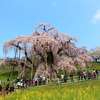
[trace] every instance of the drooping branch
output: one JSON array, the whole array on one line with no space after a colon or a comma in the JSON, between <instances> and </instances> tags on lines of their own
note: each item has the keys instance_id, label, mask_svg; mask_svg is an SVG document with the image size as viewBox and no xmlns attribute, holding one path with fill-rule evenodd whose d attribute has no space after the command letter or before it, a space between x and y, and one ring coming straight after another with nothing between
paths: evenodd
<instances>
[{"instance_id":1,"label":"drooping branch","mask_svg":"<svg viewBox=\"0 0 100 100\"><path fill-rule=\"evenodd\" d=\"M32 62L30 58L28 57L27 52L25 47L25 49L19 46L19 42L17 45L13 44L11 45L13 45L20 50L24 51L25 55L25 56L28 62L29 61L32 65Z\"/></svg>"},{"instance_id":2,"label":"drooping branch","mask_svg":"<svg viewBox=\"0 0 100 100\"><path fill-rule=\"evenodd\" d=\"M25 56L28 62L29 61L32 65L32 60L29 58L25 47L25 51L23 52L25 52Z\"/></svg>"},{"instance_id":3,"label":"drooping branch","mask_svg":"<svg viewBox=\"0 0 100 100\"><path fill-rule=\"evenodd\" d=\"M23 48L21 47L17 44L18 45L14 44L10 44L12 45L19 49L19 50L23 50Z\"/></svg>"},{"instance_id":4,"label":"drooping branch","mask_svg":"<svg viewBox=\"0 0 100 100\"><path fill-rule=\"evenodd\" d=\"M73 37L72 37L67 34L62 33L58 34L58 32L54 27L50 27L50 24L48 24L40 23L35 29L31 36L23 36L23 35L11 40L6 42L4 46L6 52L9 49L13 49L14 47L18 49L19 50L23 51L25 58L26 61L27 59L27 62L22 64L26 65L30 64L31 66L33 63L31 62L35 62L36 59L38 59L38 63L37 61L36 66L36 68L34 63L34 67L36 74L49 75L55 75L58 69L64 70L68 70L68 72L70 72L77 69L75 67L76 61L79 66L84 67L86 62L89 62L90 60L89 56L86 51L86 49L79 49L79 48L75 46L74 42L77 42L77 39ZM33 60L32 55L34 55L34 59ZM19 46L19 41L21 41L20 44Z\"/></svg>"}]
</instances>

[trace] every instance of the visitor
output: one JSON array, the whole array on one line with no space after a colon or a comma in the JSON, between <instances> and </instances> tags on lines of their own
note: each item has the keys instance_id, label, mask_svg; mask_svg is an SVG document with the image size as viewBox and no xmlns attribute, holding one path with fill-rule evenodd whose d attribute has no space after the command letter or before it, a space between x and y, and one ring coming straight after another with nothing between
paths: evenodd
<instances>
[{"instance_id":1,"label":"visitor","mask_svg":"<svg viewBox=\"0 0 100 100\"><path fill-rule=\"evenodd\" d=\"M80 81L84 80L83 79L83 73L84 72L80 71Z\"/></svg>"},{"instance_id":2,"label":"visitor","mask_svg":"<svg viewBox=\"0 0 100 100\"><path fill-rule=\"evenodd\" d=\"M24 77L22 77L22 86L23 88L26 87L26 83L24 82L26 82L26 78Z\"/></svg>"},{"instance_id":3,"label":"visitor","mask_svg":"<svg viewBox=\"0 0 100 100\"><path fill-rule=\"evenodd\" d=\"M74 82L73 73L72 71L70 74L71 83L72 82Z\"/></svg>"},{"instance_id":4,"label":"visitor","mask_svg":"<svg viewBox=\"0 0 100 100\"><path fill-rule=\"evenodd\" d=\"M2 87L0 83L0 94L2 94Z\"/></svg>"},{"instance_id":5,"label":"visitor","mask_svg":"<svg viewBox=\"0 0 100 100\"><path fill-rule=\"evenodd\" d=\"M13 82L9 89L10 92L14 92L14 88L15 90L14 85Z\"/></svg>"},{"instance_id":6,"label":"visitor","mask_svg":"<svg viewBox=\"0 0 100 100\"><path fill-rule=\"evenodd\" d=\"M38 84L38 78L39 77L35 76L34 77L35 86L39 85Z\"/></svg>"},{"instance_id":7,"label":"visitor","mask_svg":"<svg viewBox=\"0 0 100 100\"><path fill-rule=\"evenodd\" d=\"M20 78L18 76L16 80L18 89L19 89L20 85L21 85L20 80Z\"/></svg>"},{"instance_id":8,"label":"visitor","mask_svg":"<svg viewBox=\"0 0 100 100\"><path fill-rule=\"evenodd\" d=\"M29 79L27 77L25 80L26 88L29 84Z\"/></svg>"},{"instance_id":9,"label":"visitor","mask_svg":"<svg viewBox=\"0 0 100 100\"><path fill-rule=\"evenodd\" d=\"M84 79L85 81L87 77L86 72L84 69L83 74Z\"/></svg>"},{"instance_id":10,"label":"visitor","mask_svg":"<svg viewBox=\"0 0 100 100\"><path fill-rule=\"evenodd\" d=\"M42 81L42 77L39 76L38 79L38 84L41 85Z\"/></svg>"},{"instance_id":11,"label":"visitor","mask_svg":"<svg viewBox=\"0 0 100 100\"><path fill-rule=\"evenodd\" d=\"M9 91L9 85L7 83L6 88L6 90L5 88L7 95Z\"/></svg>"},{"instance_id":12,"label":"visitor","mask_svg":"<svg viewBox=\"0 0 100 100\"><path fill-rule=\"evenodd\" d=\"M2 87L0 83L0 93L2 91Z\"/></svg>"},{"instance_id":13,"label":"visitor","mask_svg":"<svg viewBox=\"0 0 100 100\"><path fill-rule=\"evenodd\" d=\"M95 79L96 77L96 72L97 71L93 70L93 75Z\"/></svg>"},{"instance_id":14,"label":"visitor","mask_svg":"<svg viewBox=\"0 0 100 100\"><path fill-rule=\"evenodd\" d=\"M10 86L10 80L11 79L7 78L7 85Z\"/></svg>"},{"instance_id":15,"label":"visitor","mask_svg":"<svg viewBox=\"0 0 100 100\"><path fill-rule=\"evenodd\" d=\"M98 78L99 74L99 70L96 69L95 72L96 70L96 78Z\"/></svg>"},{"instance_id":16,"label":"visitor","mask_svg":"<svg viewBox=\"0 0 100 100\"><path fill-rule=\"evenodd\" d=\"M29 80L29 86L33 85L34 79L31 77Z\"/></svg>"},{"instance_id":17,"label":"visitor","mask_svg":"<svg viewBox=\"0 0 100 100\"><path fill-rule=\"evenodd\" d=\"M61 77L61 82L64 82L64 74L62 72Z\"/></svg>"},{"instance_id":18,"label":"visitor","mask_svg":"<svg viewBox=\"0 0 100 100\"><path fill-rule=\"evenodd\" d=\"M80 80L80 70L78 70L77 73L78 79L78 83Z\"/></svg>"},{"instance_id":19,"label":"visitor","mask_svg":"<svg viewBox=\"0 0 100 100\"><path fill-rule=\"evenodd\" d=\"M46 82L46 77L43 75L42 79L43 83L44 86Z\"/></svg>"},{"instance_id":20,"label":"visitor","mask_svg":"<svg viewBox=\"0 0 100 100\"><path fill-rule=\"evenodd\" d=\"M90 78L91 80L91 74L90 70L87 70L88 81Z\"/></svg>"},{"instance_id":21,"label":"visitor","mask_svg":"<svg viewBox=\"0 0 100 100\"><path fill-rule=\"evenodd\" d=\"M68 76L64 75L64 80L65 84L67 81L67 77Z\"/></svg>"},{"instance_id":22,"label":"visitor","mask_svg":"<svg viewBox=\"0 0 100 100\"><path fill-rule=\"evenodd\" d=\"M46 84L50 84L51 80L50 81L50 77L51 76L47 75L46 82Z\"/></svg>"}]
</instances>

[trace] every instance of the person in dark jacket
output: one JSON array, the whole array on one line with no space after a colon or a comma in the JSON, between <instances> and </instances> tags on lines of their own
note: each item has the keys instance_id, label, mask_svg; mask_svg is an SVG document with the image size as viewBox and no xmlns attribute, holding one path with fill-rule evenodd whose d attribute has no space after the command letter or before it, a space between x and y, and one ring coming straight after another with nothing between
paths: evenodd
<instances>
[{"instance_id":1,"label":"person in dark jacket","mask_svg":"<svg viewBox=\"0 0 100 100\"><path fill-rule=\"evenodd\" d=\"M0 93L2 91L2 87L0 83Z\"/></svg>"},{"instance_id":2,"label":"person in dark jacket","mask_svg":"<svg viewBox=\"0 0 100 100\"><path fill-rule=\"evenodd\" d=\"M64 82L67 82L67 77L68 76L64 75Z\"/></svg>"},{"instance_id":3,"label":"person in dark jacket","mask_svg":"<svg viewBox=\"0 0 100 100\"><path fill-rule=\"evenodd\" d=\"M14 88L15 90L13 83L10 87L9 91L12 92L14 92Z\"/></svg>"},{"instance_id":4,"label":"person in dark jacket","mask_svg":"<svg viewBox=\"0 0 100 100\"><path fill-rule=\"evenodd\" d=\"M5 88L7 95L9 91L9 85L7 83L6 88L6 90Z\"/></svg>"}]
</instances>

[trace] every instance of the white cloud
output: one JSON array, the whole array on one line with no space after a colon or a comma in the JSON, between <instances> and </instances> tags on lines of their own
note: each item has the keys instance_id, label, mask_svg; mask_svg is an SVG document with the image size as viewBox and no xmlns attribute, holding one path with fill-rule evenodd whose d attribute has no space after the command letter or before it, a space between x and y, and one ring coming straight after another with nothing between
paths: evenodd
<instances>
[{"instance_id":1,"label":"white cloud","mask_svg":"<svg viewBox=\"0 0 100 100\"><path fill-rule=\"evenodd\" d=\"M100 10L97 10L95 15L93 17L91 21L91 23L98 23L96 22L100 21Z\"/></svg>"},{"instance_id":2,"label":"white cloud","mask_svg":"<svg viewBox=\"0 0 100 100\"><path fill-rule=\"evenodd\" d=\"M52 4L55 8L57 6L56 2L53 2Z\"/></svg>"}]
</instances>

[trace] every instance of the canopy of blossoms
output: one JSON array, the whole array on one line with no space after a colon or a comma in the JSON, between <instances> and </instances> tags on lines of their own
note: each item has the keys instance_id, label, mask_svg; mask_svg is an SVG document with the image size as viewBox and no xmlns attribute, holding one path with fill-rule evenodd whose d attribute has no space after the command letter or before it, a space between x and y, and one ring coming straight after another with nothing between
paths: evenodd
<instances>
[{"instance_id":1,"label":"canopy of blossoms","mask_svg":"<svg viewBox=\"0 0 100 100\"><path fill-rule=\"evenodd\" d=\"M77 42L77 39L67 34L62 33L58 33L57 29L53 27L50 26L50 24L47 24L41 23L37 25L35 29L31 34L30 36L21 35L16 38L11 39L5 42L3 46L3 49L4 53L8 53L8 51L12 49L16 51L17 50L21 50L24 55L29 65L30 62L30 65L35 61L33 60L35 59L37 59L37 63L36 64L34 63L33 66L33 70L35 70L35 75L48 75L51 77L56 76L60 69L62 70L66 70L68 73L76 71L76 65L80 67L81 68L85 68L87 63L89 63L91 62L91 58L87 51L86 47L83 47L79 48L75 46L75 42ZM33 59L32 60L32 57L35 58ZM32 66L29 66L30 67L32 68Z\"/></svg>"}]
</instances>

